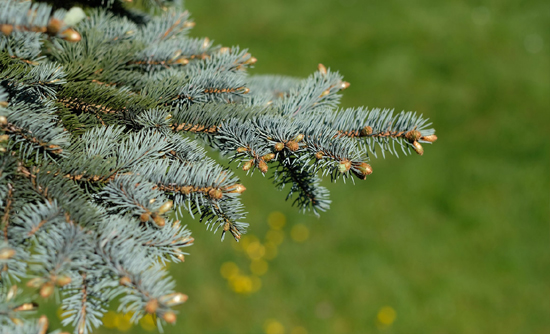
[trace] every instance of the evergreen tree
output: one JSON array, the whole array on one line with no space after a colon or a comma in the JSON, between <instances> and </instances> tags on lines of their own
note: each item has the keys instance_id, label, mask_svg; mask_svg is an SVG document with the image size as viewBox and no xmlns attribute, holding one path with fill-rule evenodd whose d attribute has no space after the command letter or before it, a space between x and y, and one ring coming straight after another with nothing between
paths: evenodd
<instances>
[{"instance_id":1,"label":"evergreen tree","mask_svg":"<svg viewBox=\"0 0 550 334\"><path fill-rule=\"evenodd\" d=\"M266 173L272 167L275 187L286 190L299 209L317 214L329 208L328 190L320 185L320 178L365 180L373 171L368 162L371 156L414 152L423 155L423 144L437 140L427 120L417 113L365 108L337 109L341 91L350 85L337 73L320 64L317 71L305 79L268 75L249 76L246 71L257 61L245 49L216 46L207 38L194 38L187 36L194 23L178 2L152 0L131 4L113 0L52 1L48 4L0 0L0 201L1 223L0 248L0 333L46 333L48 318L24 319L25 312L38 308L34 300L25 300L16 284L24 284L37 291L36 300L58 294L64 314L63 324L73 326L75 333L89 333L101 324L101 318L112 300L118 298L120 312L131 312L135 322L147 313L156 316L157 324L176 322L175 306L186 301L187 296L174 290L174 283L164 268L167 262L183 262L183 249L194 242L188 229L179 222L197 216L210 230L220 231L222 240L228 232L237 242L246 229L244 208L238 197L246 189L230 169L207 157L203 144L221 152L231 162L249 173ZM148 13L137 10L149 6Z\"/></svg>"}]
</instances>

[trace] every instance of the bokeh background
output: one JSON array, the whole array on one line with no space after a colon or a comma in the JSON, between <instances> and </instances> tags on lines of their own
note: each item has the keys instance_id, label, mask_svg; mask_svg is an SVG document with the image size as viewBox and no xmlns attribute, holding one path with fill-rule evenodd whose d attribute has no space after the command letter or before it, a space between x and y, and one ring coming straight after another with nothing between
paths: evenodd
<instances>
[{"instance_id":1,"label":"bokeh background","mask_svg":"<svg viewBox=\"0 0 550 334\"><path fill-rule=\"evenodd\" d=\"M371 161L374 172L366 181L355 184L326 183L332 193L332 209L318 218L310 214L302 215L258 172L251 178L238 172L248 189L242 198L249 211L250 232L238 245L229 237L222 243L196 221L187 221L196 239L184 264L171 266L179 291L189 294L189 301L179 308L178 325L165 327L165 333L264 333L269 334L370 333L550 333L550 232L549 228L550 82L550 3L546 0L519 1L349 0L278 0L266 1L188 0L186 4L197 24L192 36L207 36L221 44L246 46L258 60L252 74L276 73L304 78L316 70L318 62L341 72L352 85L344 93L342 106L388 107L425 114L433 121L439 140L426 148L424 156L388 157ZM135 333L154 333L150 318L131 328L126 318L110 312L105 320L108 327L97 333L114 333L120 330Z\"/></svg>"}]
</instances>

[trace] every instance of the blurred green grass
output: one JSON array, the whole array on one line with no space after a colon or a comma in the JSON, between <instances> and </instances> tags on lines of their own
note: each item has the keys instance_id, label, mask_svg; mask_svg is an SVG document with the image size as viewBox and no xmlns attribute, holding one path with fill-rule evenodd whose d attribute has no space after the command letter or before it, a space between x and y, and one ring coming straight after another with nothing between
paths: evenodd
<instances>
[{"instance_id":1,"label":"blurred green grass","mask_svg":"<svg viewBox=\"0 0 550 334\"><path fill-rule=\"evenodd\" d=\"M237 249L230 238L220 244L218 235L211 235L196 221L186 221L196 240L185 263L171 267L179 290L191 296L180 309L177 326L166 326L165 333L305 333L344 333L550 333L549 173L548 169L550 121L550 4L546 1L352 1L320 0L316 1L190 0L185 3L197 23L193 36L208 36L219 44L246 47L258 60L252 74L273 73L304 77L316 70L318 62L340 71L352 85L344 92L343 107L364 105L417 111L431 117L440 139L434 145L425 147L425 155L372 160L374 174L359 184L326 184L332 192L332 208L320 218L299 214L264 177L239 174L248 189L242 198L249 211L250 233L262 242L269 228L268 215L276 210L286 215L285 238L261 279L261 289L251 294L237 294L219 272L222 264L231 260L248 276L250 260L246 252ZM299 223L309 228L309 238L303 242L292 241L291 229ZM130 332L149 333L137 325Z\"/></svg>"}]
</instances>

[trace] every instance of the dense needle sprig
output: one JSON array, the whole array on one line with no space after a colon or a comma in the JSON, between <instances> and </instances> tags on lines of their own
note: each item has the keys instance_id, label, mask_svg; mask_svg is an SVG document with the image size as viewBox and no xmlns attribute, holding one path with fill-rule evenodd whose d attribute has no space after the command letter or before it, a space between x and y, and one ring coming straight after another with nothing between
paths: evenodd
<instances>
[{"instance_id":1,"label":"dense needle sprig","mask_svg":"<svg viewBox=\"0 0 550 334\"><path fill-rule=\"evenodd\" d=\"M269 75L248 76L247 70L258 61L245 49L216 45L207 38L195 38L188 35L195 23L177 1L156 0L140 2L152 8L149 15L120 0L49 1L50 5L13 0L0 1L0 333L46 333L49 319L28 320L23 316L39 307L21 292L21 283L36 292L38 300L57 296L63 310L63 325L74 326L74 333L85 334L100 326L106 310L116 298L121 312L131 312L134 323L146 314L154 315L158 325L176 322L175 306L185 302L188 296L174 291L175 283L165 270L166 262L182 262L186 253L182 250L194 242L187 228L179 222L196 216L210 229L239 240L248 227L240 195L246 188L229 168L207 157L206 144L226 156L230 164L250 173L258 172L272 177L276 188L288 191L287 197L302 211L311 211L316 215L330 208L329 190L321 185L322 178L330 175L331 180L364 180L374 171L369 163L371 156L414 152L423 155L423 145L437 139L426 118L413 112L361 108L337 109L342 91L350 85L339 74L322 65L307 79ZM68 8L77 2L84 8Z\"/></svg>"}]
</instances>

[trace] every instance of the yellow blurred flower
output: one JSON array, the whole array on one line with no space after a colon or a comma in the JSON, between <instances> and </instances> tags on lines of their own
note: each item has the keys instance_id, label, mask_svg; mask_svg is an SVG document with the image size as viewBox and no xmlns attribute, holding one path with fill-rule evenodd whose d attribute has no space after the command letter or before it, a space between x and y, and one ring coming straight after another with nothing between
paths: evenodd
<instances>
[{"instance_id":1,"label":"yellow blurred flower","mask_svg":"<svg viewBox=\"0 0 550 334\"><path fill-rule=\"evenodd\" d=\"M259 240L256 236L252 235L244 235L240 240L238 244L239 244L242 250L247 251L248 246L252 243L257 242L259 242Z\"/></svg>"},{"instance_id":2,"label":"yellow blurred flower","mask_svg":"<svg viewBox=\"0 0 550 334\"><path fill-rule=\"evenodd\" d=\"M294 327L291 331L290 334L308 334L308 332L305 328L301 326L296 326L298 327Z\"/></svg>"},{"instance_id":3,"label":"yellow blurred flower","mask_svg":"<svg viewBox=\"0 0 550 334\"><path fill-rule=\"evenodd\" d=\"M147 331L152 331L156 329L156 324L151 314L146 314L146 315L142 317L139 321L139 323L143 329L144 329Z\"/></svg>"},{"instance_id":4,"label":"yellow blurred flower","mask_svg":"<svg viewBox=\"0 0 550 334\"><path fill-rule=\"evenodd\" d=\"M293 226L291 232L291 236L294 241L299 242L303 242L309 238L309 230L305 225L301 224L296 224L298 225Z\"/></svg>"},{"instance_id":5,"label":"yellow blurred flower","mask_svg":"<svg viewBox=\"0 0 550 334\"><path fill-rule=\"evenodd\" d=\"M256 260L262 258L265 254L265 248L262 244L257 241L254 241L249 244L246 250L248 255L251 259Z\"/></svg>"},{"instance_id":6,"label":"yellow blurred flower","mask_svg":"<svg viewBox=\"0 0 550 334\"><path fill-rule=\"evenodd\" d=\"M264 330L266 334L284 334L285 330L284 326L279 322L273 319L269 319L265 322L264 326Z\"/></svg>"},{"instance_id":7,"label":"yellow blurred flower","mask_svg":"<svg viewBox=\"0 0 550 334\"><path fill-rule=\"evenodd\" d=\"M396 317L396 312L392 307L388 306L383 306L379 311L377 315L377 321L381 324L385 326L389 326L390 325L395 321Z\"/></svg>"},{"instance_id":8,"label":"yellow blurred flower","mask_svg":"<svg viewBox=\"0 0 550 334\"><path fill-rule=\"evenodd\" d=\"M254 292L258 291L261 287L262 286L262 282L260 278L256 276L252 276L250 277L252 285L251 286L251 291L249 292Z\"/></svg>"},{"instance_id":9,"label":"yellow blurred flower","mask_svg":"<svg viewBox=\"0 0 550 334\"><path fill-rule=\"evenodd\" d=\"M132 326L131 320L132 316L132 313L128 313L124 314L117 314L117 322L116 327L119 331L123 331L124 332L129 330Z\"/></svg>"},{"instance_id":10,"label":"yellow blurred flower","mask_svg":"<svg viewBox=\"0 0 550 334\"><path fill-rule=\"evenodd\" d=\"M233 262L227 262L223 263L220 269L221 276L227 279L231 279L233 277L237 276L239 273L239 269L237 265Z\"/></svg>"},{"instance_id":11,"label":"yellow blurred flower","mask_svg":"<svg viewBox=\"0 0 550 334\"><path fill-rule=\"evenodd\" d=\"M283 228L286 223L286 217L283 213L276 211L272 212L268 215L268 223L271 228L275 230L279 230Z\"/></svg>"},{"instance_id":12,"label":"yellow blurred flower","mask_svg":"<svg viewBox=\"0 0 550 334\"><path fill-rule=\"evenodd\" d=\"M279 245L283 242L284 238L284 232L279 230L269 230L266 234L266 240L275 244L275 245Z\"/></svg>"},{"instance_id":13,"label":"yellow blurred flower","mask_svg":"<svg viewBox=\"0 0 550 334\"><path fill-rule=\"evenodd\" d=\"M277 256L278 252L278 250L277 245L271 242L266 242L265 247L265 253L264 258L268 260L272 260L273 259Z\"/></svg>"},{"instance_id":14,"label":"yellow blurred flower","mask_svg":"<svg viewBox=\"0 0 550 334\"><path fill-rule=\"evenodd\" d=\"M250 293L252 290L252 281L248 276L238 275L237 276L232 278L229 282L230 285L234 292L244 294Z\"/></svg>"},{"instance_id":15,"label":"yellow blurred flower","mask_svg":"<svg viewBox=\"0 0 550 334\"><path fill-rule=\"evenodd\" d=\"M265 261L261 259L257 259L259 260L253 260L250 265L250 269L252 273L258 276L264 275L267 272L268 268L268 263Z\"/></svg>"}]
</instances>

